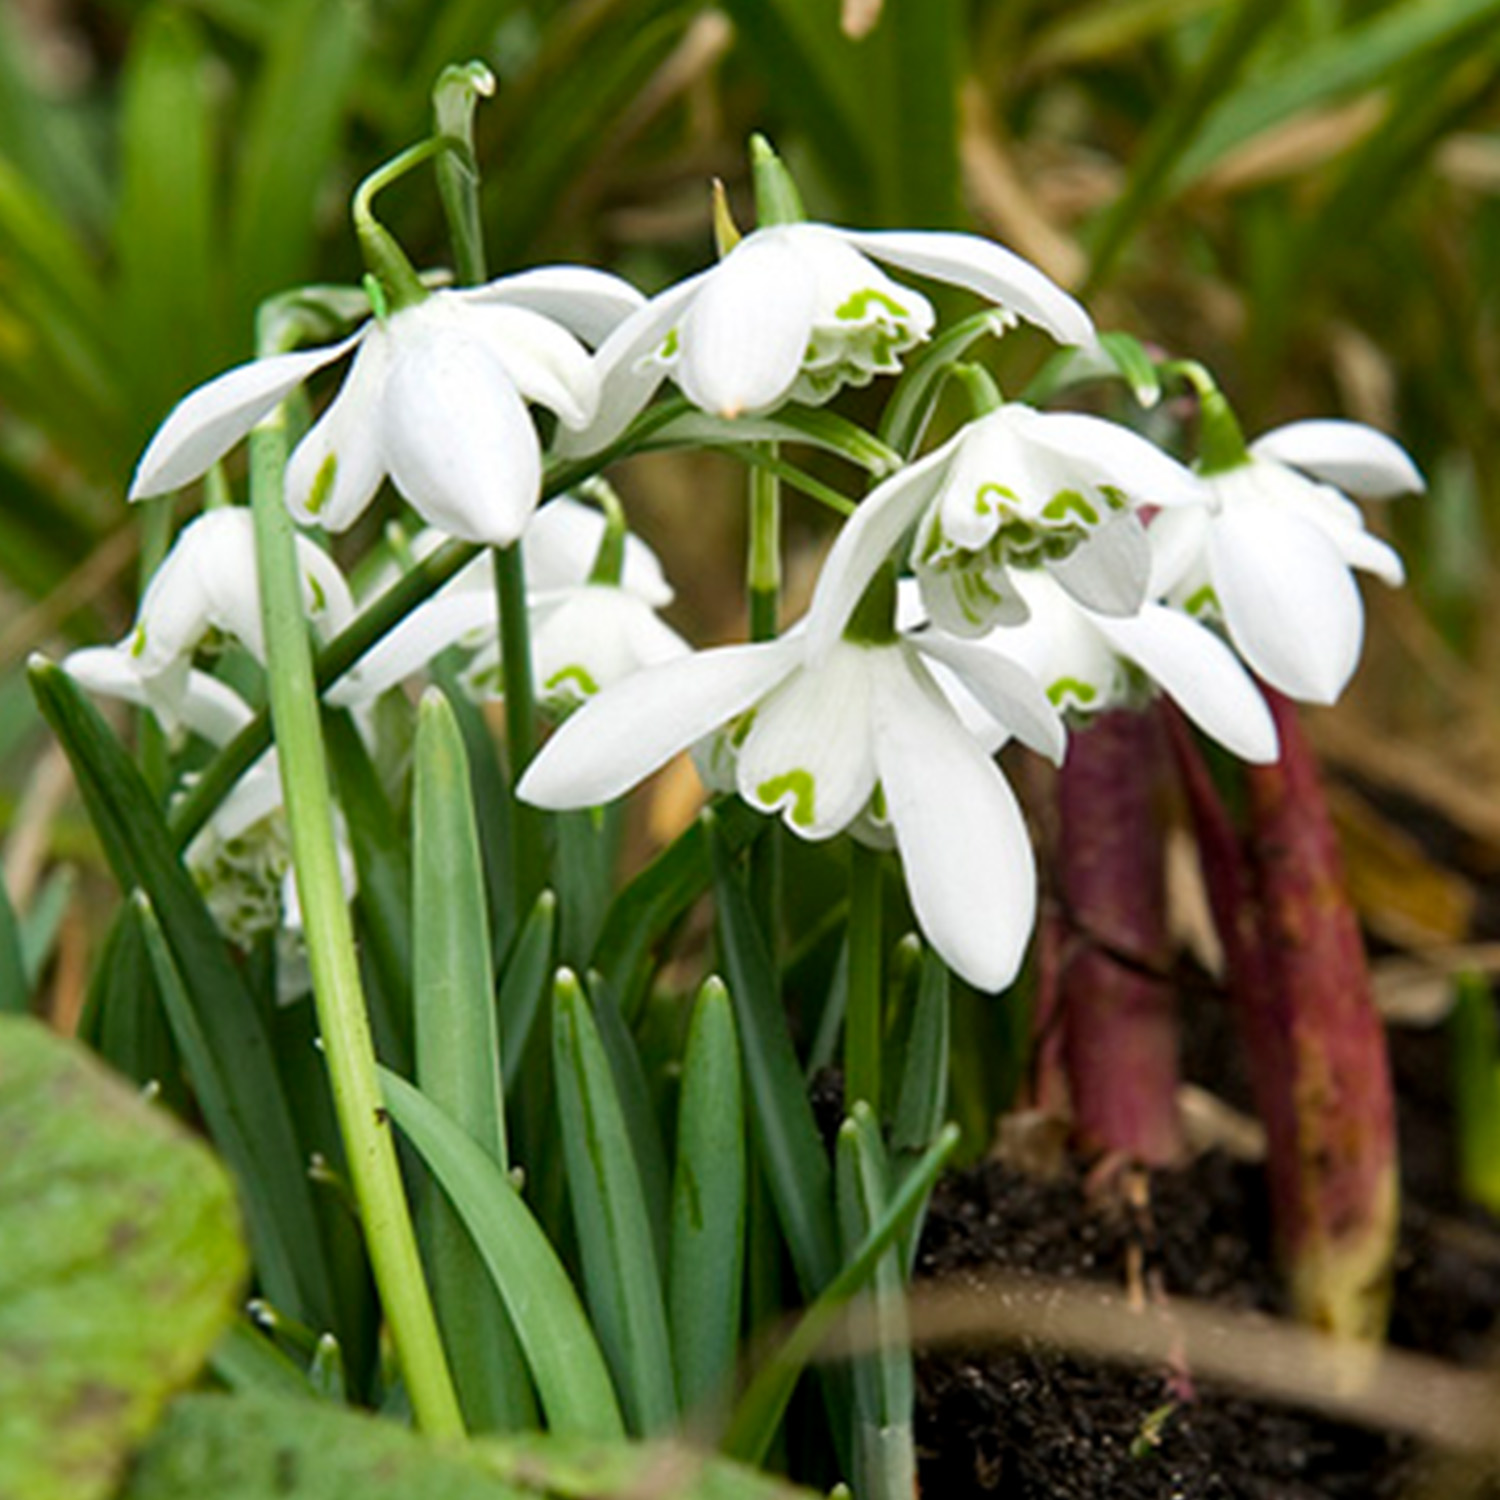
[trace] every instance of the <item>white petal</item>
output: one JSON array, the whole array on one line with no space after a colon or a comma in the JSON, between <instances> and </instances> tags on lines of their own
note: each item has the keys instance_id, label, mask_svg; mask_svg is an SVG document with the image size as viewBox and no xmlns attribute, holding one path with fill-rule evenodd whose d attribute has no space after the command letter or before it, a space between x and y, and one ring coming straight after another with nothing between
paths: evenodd
<instances>
[{"instance_id":1,"label":"white petal","mask_svg":"<svg viewBox=\"0 0 1500 1500\"><path fill-rule=\"evenodd\" d=\"M1047 571L1077 602L1103 615L1127 617L1136 613L1145 601L1151 572L1152 556L1145 528L1137 516L1129 511L1112 514L1065 558L1043 563Z\"/></svg>"},{"instance_id":2,"label":"white petal","mask_svg":"<svg viewBox=\"0 0 1500 1500\"><path fill-rule=\"evenodd\" d=\"M819 661L839 638L848 623L850 615L881 566L893 555L901 539L940 491L955 444L949 443L881 483L868 495L842 529L822 568L806 620L809 660Z\"/></svg>"},{"instance_id":3,"label":"white petal","mask_svg":"<svg viewBox=\"0 0 1500 1500\"><path fill-rule=\"evenodd\" d=\"M1204 732L1242 759L1255 763L1271 763L1279 757L1279 746L1274 721L1260 691L1228 646L1211 630L1178 611L1151 603L1133 620L1095 618L1094 623L1115 650L1138 665Z\"/></svg>"},{"instance_id":4,"label":"white petal","mask_svg":"<svg viewBox=\"0 0 1500 1500\"><path fill-rule=\"evenodd\" d=\"M211 823L214 834L226 841L236 838L282 806L284 798L279 773L279 765L275 751L271 750L258 759L238 780L212 816Z\"/></svg>"},{"instance_id":5,"label":"white petal","mask_svg":"<svg viewBox=\"0 0 1500 1500\"><path fill-rule=\"evenodd\" d=\"M927 565L918 557L915 567L922 603L935 628L960 639L977 639L998 626L1017 626L1028 618L1028 606L1015 585L1013 570L1003 565L991 566L976 560L968 564L939 568ZM921 548L920 532L914 553Z\"/></svg>"},{"instance_id":6,"label":"white petal","mask_svg":"<svg viewBox=\"0 0 1500 1500\"><path fill-rule=\"evenodd\" d=\"M1329 537L1302 518L1259 508L1229 510L1215 521L1208 538L1211 574L1232 640L1243 659L1267 682L1301 702L1332 703L1339 695L1356 667L1363 637L1363 610L1357 587Z\"/></svg>"},{"instance_id":7,"label":"white petal","mask_svg":"<svg viewBox=\"0 0 1500 1500\"><path fill-rule=\"evenodd\" d=\"M472 632L485 627L498 630L496 599L468 590L440 594L409 614L361 658L358 663L326 693L327 701L335 707L350 707L371 700L406 678L426 669L434 658Z\"/></svg>"},{"instance_id":8,"label":"white petal","mask_svg":"<svg viewBox=\"0 0 1500 1500\"><path fill-rule=\"evenodd\" d=\"M564 494L539 508L527 525L522 541L528 592L541 595L557 589L577 587L587 581L604 535L605 521L601 510ZM662 608L671 603L675 595L654 552L642 539L632 534L626 536L621 586L654 608Z\"/></svg>"},{"instance_id":9,"label":"white petal","mask_svg":"<svg viewBox=\"0 0 1500 1500\"><path fill-rule=\"evenodd\" d=\"M1176 589L1185 578L1203 566L1212 516L1206 505L1159 512L1147 525L1147 538L1151 551L1151 572L1147 590L1147 598L1159 599Z\"/></svg>"},{"instance_id":10,"label":"white petal","mask_svg":"<svg viewBox=\"0 0 1500 1500\"><path fill-rule=\"evenodd\" d=\"M712 271L703 272L659 294L615 328L594 357L599 381L599 404L594 418L586 428L576 431L564 430L558 434L554 447L559 455L574 456L595 453L613 443L646 406L667 372L661 361L650 358L668 336L686 306Z\"/></svg>"},{"instance_id":11,"label":"white petal","mask_svg":"<svg viewBox=\"0 0 1500 1500\"><path fill-rule=\"evenodd\" d=\"M602 343L625 319L646 304L641 293L617 276L592 268L573 266L548 266L508 276L452 294L473 303L500 303L542 314L595 347Z\"/></svg>"},{"instance_id":12,"label":"white petal","mask_svg":"<svg viewBox=\"0 0 1500 1500\"><path fill-rule=\"evenodd\" d=\"M917 677L921 665L897 661L877 678L872 706L877 768L917 921L941 957L956 972L983 991L996 992L1011 983L1020 967L1035 919L1036 881L1031 843L1016 800L999 769L961 727L932 684Z\"/></svg>"},{"instance_id":13,"label":"white petal","mask_svg":"<svg viewBox=\"0 0 1500 1500\"><path fill-rule=\"evenodd\" d=\"M1066 733L1060 716L1035 676L1021 665L979 644L945 637L934 631L925 631L911 638L911 644L920 652L949 666L966 689L1007 732L1059 765L1065 753Z\"/></svg>"},{"instance_id":14,"label":"white petal","mask_svg":"<svg viewBox=\"0 0 1500 1500\"><path fill-rule=\"evenodd\" d=\"M389 341L382 329L375 328L360 347L338 394L293 451L286 473L285 499L294 517L304 525L318 525L333 533L344 531L366 510L384 477L382 397L391 357Z\"/></svg>"},{"instance_id":15,"label":"white petal","mask_svg":"<svg viewBox=\"0 0 1500 1500\"><path fill-rule=\"evenodd\" d=\"M687 656L690 651L683 639L659 621L647 604L620 588L608 585L585 585L572 590L536 621L532 646L534 675L539 696L553 706L570 707L654 664Z\"/></svg>"},{"instance_id":16,"label":"white petal","mask_svg":"<svg viewBox=\"0 0 1500 1500\"><path fill-rule=\"evenodd\" d=\"M876 780L870 729L871 649L840 643L819 667L795 672L758 705L754 721L740 749L736 774L741 797L764 812L781 811L789 829L807 839L826 839L848 825L869 802Z\"/></svg>"},{"instance_id":17,"label":"white petal","mask_svg":"<svg viewBox=\"0 0 1500 1500\"><path fill-rule=\"evenodd\" d=\"M355 606L348 584L333 558L310 539L299 535L294 539L301 580L303 606L315 634L320 641L326 641L341 631L354 618Z\"/></svg>"},{"instance_id":18,"label":"white petal","mask_svg":"<svg viewBox=\"0 0 1500 1500\"><path fill-rule=\"evenodd\" d=\"M237 638L259 661L264 659L252 516L247 508L233 507L207 512L185 526L149 583L142 599L132 651L143 674L153 678L191 655L211 627Z\"/></svg>"},{"instance_id":19,"label":"white petal","mask_svg":"<svg viewBox=\"0 0 1500 1500\"><path fill-rule=\"evenodd\" d=\"M463 540L503 546L518 539L537 502L542 484L539 442L527 410L508 374L488 352L475 342L452 338L432 341L420 354L406 352L394 362L386 386L384 442L392 481L424 520Z\"/></svg>"},{"instance_id":20,"label":"white petal","mask_svg":"<svg viewBox=\"0 0 1500 1500\"><path fill-rule=\"evenodd\" d=\"M538 313L508 306L474 306L469 309L464 325L467 336L478 338L511 378L523 397L553 410L566 426L578 430L590 424L597 411L599 396L598 375L593 361L579 341L563 327Z\"/></svg>"},{"instance_id":21,"label":"white petal","mask_svg":"<svg viewBox=\"0 0 1500 1500\"><path fill-rule=\"evenodd\" d=\"M194 670L188 673L186 688L177 706L180 720L192 731L215 745L226 745L254 716L248 705L231 687L206 673ZM141 708L153 706L144 681L125 648L117 647L89 647L71 653L61 664L64 670L89 691L120 699Z\"/></svg>"},{"instance_id":22,"label":"white petal","mask_svg":"<svg viewBox=\"0 0 1500 1500\"><path fill-rule=\"evenodd\" d=\"M1381 539L1364 530L1341 530L1325 532L1344 562L1352 568L1373 574L1392 587L1399 587L1405 582L1404 562L1394 548Z\"/></svg>"},{"instance_id":23,"label":"white petal","mask_svg":"<svg viewBox=\"0 0 1500 1500\"><path fill-rule=\"evenodd\" d=\"M1036 411L1017 402L1000 409L1019 438L1051 450L1094 484L1116 486L1138 503L1170 508L1204 503L1207 497L1203 480L1142 436L1116 422L1082 413Z\"/></svg>"},{"instance_id":24,"label":"white petal","mask_svg":"<svg viewBox=\"0 0 1500 1500\"><path fill-rule=\"evenodd\" d=\"M1029 262L996 243L974 236L951 232L894 231L859 232L839 230L846 241L881 261L971 290L1044 329L1061 343L1089 345L1097 338L1091 319L1081 305Z\"/></svg>"},{"instance_id":25,"label":"white petal","mask_svg":"<svg viewBox=\"0 0 1500 1500\"><path fill-rule=\"evenodd\" d=\"M271 356L231 369L188 395L175 407L153 437L139 463L128 495L131 501L168 493L200 477L310 374L348 353L364 336L368 325L348 339L334 346Z\"/></svg>"},{"instance_id":26,"label":"white petal","mask_svg":"<svg viewBox=\"0 0 1500 1500\"><path fill-rule=\"evenodd\" d=\"M680 328L680 357L674 377L688 399L705 410L726 417L759 413L781 402L800 372L812 325L817 283L811 266L785 238L769 231L747 237L708 275L683 318Z\"/></svg>"},{"instance_id":27,"label":"white petal","mask_svg":"<svg viewBox=\"0 0 1500 1500\"><path fill-rule=\"evenodd\" d=\"M1424 478L1402 446L1374 428L1352 421L1325 419L1294 422L1265 434L1252 443L1249 451L1256 457L1272 459L1299 468L1325 482L1352 493L1374 499L1425 490Z\"/></svg>"},{"instance_id":28,"label":"white petal","mask_svg":"<svg viewBox=\"0 0 1500 1500\"><path fill-rule=\"evenodd\" d=\"M538 806L556 809L598 805L619 796L697 740L746 709L796 666L801 656L801 641L785 639L764 644L721 648L649 669L594 697L566 721L546 743L521 780L517 795Z\"/></svg>"}]
</instances>

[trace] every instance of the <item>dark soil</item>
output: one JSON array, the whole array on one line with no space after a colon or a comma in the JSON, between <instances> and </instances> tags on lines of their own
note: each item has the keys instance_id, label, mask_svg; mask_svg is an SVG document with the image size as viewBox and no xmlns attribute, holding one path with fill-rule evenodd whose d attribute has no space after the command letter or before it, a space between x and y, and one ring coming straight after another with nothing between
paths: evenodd
<instances>
[{"instance_id":1,"label":"dark soil","mask_svg":"<svg viewBox=\"0 0 1500 1500\"><path fill-rule=\"evenodd\" d=\"M1348 1425L1200 1383L1184 1401L1164 1371L1121 1368L1039 1347L1013 1346L921 1358L917 1423L923 1494L933 1500L986 1496L1020 1500L1373 1500L1410 1493L1423 1457L1409 1438ZM932 1205L919 1261L918 1278L942 1280L992 1272L1087 1279L1124 1287L1132 1259L1166 1294L1208 1300L1239 1310L1281 1311L1260 1171L1212 1152L1182 1171L1153 1173L1147 1214L1123 1210L1118 1194L1089 1193L1076 1166L1047 1179L996 1161L946 1179ZM1500 1225L1458 1202L1449 1161L1443 1040L1436 1034L1393 1037L1402 1120L1406 1204L1392 1324L1392 1343L1472 1365L1485 1359L1500 1306Z\"/></svg>"}]
</instances>

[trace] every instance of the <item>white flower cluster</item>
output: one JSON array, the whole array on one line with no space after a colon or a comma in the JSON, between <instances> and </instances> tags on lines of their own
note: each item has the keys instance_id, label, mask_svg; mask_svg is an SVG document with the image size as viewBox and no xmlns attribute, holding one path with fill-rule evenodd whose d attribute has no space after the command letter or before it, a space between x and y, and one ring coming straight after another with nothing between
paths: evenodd
<instances>
[{"instance_id":1,"label":"white flower cluster","mask_svg":"<svg viewBox=\"0 0 1500 1500\"><path fill-rule=\"evenodd\" d=\"M519 795L550 809L593 805L620 795L681 750L706 743L725 784L808 840L844 832L898 849L918 923L952 968L979 987L996 991L1014 978L1035 921L1035 867L1025 821L993 755L1011 737L1057 761L1065 754L1065 722L1164 691L1207 733L1248 761L1275 759L1276 731L1250 670L1294 699L1331 702L1357 664L1364 619L1351 569L1400 582L1400 559L1370 532L1345 492L1376 498L1421 488L1421 476L1395 442L1357 423L1299 422L1269 434L1209 472L1194 472L1127 428L1098 417L1003 402L874 488L834 542L805 619L778 640L693 653L655 614L672 596L653 555L631 538L612 574L599 572L613 520L574 499L541 507L542 442L526 403L555 414L554 452L582 458L614 446L667 380L693 405L720 420L759 417L894 373L935 328L932 304L874 264L955 284L1067 345L1098 352L1088 313L1035 268L989 241L954 233L859 233L795 222L748 233L713 267L648 301L603 272L553 266L382 312L340 345L261 358L200 388L172 413L143 456L131 496L161 495L200 477L315 370L353 353L343 388L290 456L286 498L298 521L342 532L364 511L386 477L429 527L416 550L449 536L524 550L540 696L564 720L525 775ZM187 528L145 597L135 634L112 653L74 656L72 670L220 743L248 711L191 661L207 631L230 633L256 654L260 636L245 511L213 511ZM456 645L476 693L499 687L494 580L485 557L408 616L329 696L355 708ZM300 540L308 614L322 636L337 631L353 612L347 585L318 544Z\"/></svg>"}]
</instances>

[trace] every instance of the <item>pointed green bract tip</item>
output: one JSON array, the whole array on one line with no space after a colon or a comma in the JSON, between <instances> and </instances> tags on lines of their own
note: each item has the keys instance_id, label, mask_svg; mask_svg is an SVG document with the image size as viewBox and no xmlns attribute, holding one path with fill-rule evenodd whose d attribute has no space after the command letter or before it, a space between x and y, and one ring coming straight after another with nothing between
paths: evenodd
<instances>
[{"instance_id":1,"label":"pointed green bract tip","mask_svg":"<svg viewBox=\"0 0 1500 1500\"><path fill-rule=\"evenodd\" d=\"M718 974L707 976L700 988L698 998L699 1004L708 1003L716 1004L727 1001L729 997L727 987L723 979Z\"/></svg>"},{"instance_id":2,"label":"pointed green bract tip","mask_svg":"<svg viewBox=\"0 0 1500 1500\"><path fill-rule=\"evenodd\" d=\"M800 194L789 172L764 135L757 133L751 137L749 145L757 215L757 226L761 228L804 222L806 215Z\"/></svg>"}]
</instances>

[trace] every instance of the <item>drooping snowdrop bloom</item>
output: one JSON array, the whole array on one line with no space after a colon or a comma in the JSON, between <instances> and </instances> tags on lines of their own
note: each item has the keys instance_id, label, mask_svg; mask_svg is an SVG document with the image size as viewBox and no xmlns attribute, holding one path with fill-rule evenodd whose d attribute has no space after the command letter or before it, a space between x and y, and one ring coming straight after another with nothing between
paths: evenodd
<instances>
[{"instance_id":1,"label":"drooping snowdrop bloom","mask_svg":"<svg viewBox=\"0 0 1500 1500\"><path fill-rule=\"evenodd\" d=\"M240 506L206 512L185 526L150 581L142 599L128 649L151 706L170 731L184 709L184 698L193 652L213 633L232 638L263 663L265 657L251 512ZM349 588L335 562L308 538L298 537L296 551L305 613L318 639L326 639L341 630L354 615Z\"/></svg>"},{"instance_id":2,"label":"drooping snowdrop bloom","mask_svg":"<svg viewBox=\"0 0 1500 1500\"><path fill-rule=\"evenodd\" d=\"M563 713L587 695L639 668L686 652L686 644L655 615L674 598L656 555L640 538L628 533L622 540L619 583L590 582L606 529L606 519L598 508L564 495L537 510L521 539L532 631L533 673L544 708ZM492 558L487 553L456 575L445 587L396 626L327 695L336 706L360 705L423 669L442 651L457 645L473 653L460 679L477 699L501 693L497 601ZM413 539L412 552L421 558L445 540L431 529Z\"/></svg>"},{"instance_id":3,"label":"drooping snowdrop bloom","mask_svg":"<svg viewBox=\"0 0 1500 1500\"><path fill-rule=\"evenodd\" d=\"M307 991L306 957L277 757L271 748L242 775L183 853L184 861L219 928L230 941L247 950L266 933L277 934L279 995L285 1002ZM219 748L228 743L254 716L249 706L231 687L206 673L192 668L185 675L174 728L189 731ZM61 665L88 691L154 710L147 684L127 646L85 648L71 653ZM357 893L358 878L341 813L335 818L342 886L350 900Z\"/></svg>"},{"instance_id":4,"label":"drooping snowdrop bloom","mask_svg":"<svg viewBox=\"0 0 1500 1500\"><path fill-rule=\"evenodd\" d=\"M140 461L130 499L168 493L199 477L314 372L354 352L354 361L341 390L292 455L287 472L287 501L297 520L340 532L362 515L386 476L424 519L455 537L504 546L517 539L541 494L541 446L525 402L533 401L552 410L566 427L583 428L594 419L599 391L595 366L580 338L596 342L643 301L637 292L615 277L583 268L536 269L473 289L440 291L364 324L352 337L332 346L269 356L228 371L183 399L158 431Z\"/></svg>"},{"instance_id":5,"label":"drooping snowdrop bloom","mask_svg":"<svg viewBox=\"0 0 1500 1500\"><path fill-rule=\"evenodd\" d=\"M1394 587L1404 580L1403 564L1395 550L1366 530L1362 514L1344 490L1376 500L1424 489L1423 477L1398 443L1361 423L1327 420L1297 422L1272 431L1250 445L1246 462L1203 476L1211 498L1208 508L1157 515L1152 524L1155 559L1152 596L1166 595L1194 614L1221 620L1241 658L1265 681L1294 699L1321 704L1335 701L1355 671L1363 639L1364 611L1352 571L1368 571Z\"/></svg>"},{"instance_id":6,"label":"drooping snowdrop bloom","mask_svg":"<svg viewBox=\"0 0 1500 1500\"><path fill-rule=\"evenodd\" d=\"M1140 705L1156 688L1165 693L1208 735L1247 762L1266 763L1278 758L1278 740L1270 710L1246 669L1214 631L1180 611L1148 600L1135 616L1109 616L1082 606L1042 569L1015 569L1012 576L1029 612L1023 624L996 627L977 644L1023 666L1044 687L1051 702L1071 718L1084 719L1117 707ZM962 686L950 679L943 684L962 694Z\"/></svg>"},{"instance_id":7,"label":"drooping snowdrop bloom","mask_svg":"<svg viewBox=\"0 0 1500 1500\"><path fill-rule=\"evenodd\" d=\"M564 452L593 452L611 442L645 406L661 381L669 376L696 407L728 419L765 413L789 401L820 404L846 385L865 385L876 375L898 372L901 355L927 338L935 321L932 306L922 294L885 276L874 261L964 288L990 300L1011 323L1024 318L1066 344L1092 344L1093 325L1081 305L1027 261L991 241L960 233L900 231L856 232L813 223L788 223L758 229L742 238L717 265L660 294L617 327L598 352L602 386L598 417L585 430L562 438Z\"/></svg>"},{"instance_id":8,"label":"drooping snowdrop bloom","mask_svg":"<svg viewBox=\"0 0 1500 1500\"><path fill-rule=\"evenodd\" d=\"M1019 807L997 764L963 725L938 687L924 657L929 652L954 671L997 721L1034 748L1059 759L1064 741L1061 722L1038 685L1021 670L967 642L841 636L816 659L809 651L810 632L798 629L774 642L714 649L645 670L586 702L548 741L517 788L521 798L547 808L581 808L616 798L678 753L727 725L734 748L734 774L741 797L764 812L779 812L794 834L821 840L873 818L893 833L918 922L953 970L985 990L999 990L1015 977L1033 926L1036 896L1033 852Z\"/></svg>"},{"instance_id":9,"label":"drooping snowdrop bloom","mask_svg":"<svg viewBox=\"0 0 1500 1500\"><path fill-rule=\"evenodd\" d=\"M909 558L933 623L952 635L977 637L999 623L1024 621L1028 602L1011 577L1013 568L1042 567L1075 600L1102 615L1131 616L1145 600L1152 553L1134 505L1195 506L1207 500L1200 480L1145 439L1118 424L1085 414L1042 412L1010 402L968 424L949 442L872 490L840 534L825 566L822 583L828 594L853 602L912 528L916 528ZM839 609L823 613L814 646L822 650L842 626Z\"/></svg>"}]
</instances>

